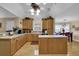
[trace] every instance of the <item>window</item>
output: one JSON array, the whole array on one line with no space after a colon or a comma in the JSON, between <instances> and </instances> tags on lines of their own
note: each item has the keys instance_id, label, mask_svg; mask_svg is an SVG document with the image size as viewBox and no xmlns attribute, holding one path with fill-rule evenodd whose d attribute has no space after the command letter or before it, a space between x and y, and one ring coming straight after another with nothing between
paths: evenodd
<instances>
[{"instance_id":1,"label":"window","mask_svg":"<svg viewBox=\"0 0 79 59\"><path fill-rule=\"evenodd\" d=\"M57 33L61 32L62 26L63 28L62 24L55 24L55 32ZM66 24L65 28L64 26L65 32L70 32L70 25L68 24Z\"/></svg>"}]
</instances>

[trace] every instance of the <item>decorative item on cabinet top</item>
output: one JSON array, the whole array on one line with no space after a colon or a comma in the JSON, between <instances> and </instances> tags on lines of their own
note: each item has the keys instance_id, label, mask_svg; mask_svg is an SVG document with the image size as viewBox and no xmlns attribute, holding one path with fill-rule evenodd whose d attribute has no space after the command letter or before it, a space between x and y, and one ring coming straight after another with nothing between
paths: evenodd
<instances>
[{"instance_id":1,"label":"decorative item on cabinet top","mask_svg":"<svg viewBox=\"0 0 79 59\"><path fill-rule=\"evenodd\" d=\"M42 18L42 20L54 19L52 16L50 16L46 18Z\"/></svg>"},{"instance_id":2,"label":"decorative item on cabinet top","mask_svg":"<svg viewBox=\"0 0 79 59\"><path fill-rule=\"evenodd\" d=\"M33 20L33 18L27 17L26 17L22 20Z\"/></svg>"}]
</instances>

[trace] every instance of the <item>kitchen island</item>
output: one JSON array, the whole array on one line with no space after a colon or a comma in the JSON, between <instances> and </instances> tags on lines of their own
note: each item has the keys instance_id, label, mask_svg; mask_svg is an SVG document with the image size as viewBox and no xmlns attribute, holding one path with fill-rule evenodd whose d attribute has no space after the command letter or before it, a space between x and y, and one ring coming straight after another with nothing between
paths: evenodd
<instances>
[{"instance_id":1,"label":"kitchen island","mask_svg":"<svg viewBox=\"0 0 79 59\"><path fill-rule=\"evenodd\" d=\"M67 54L67 37L66 36L58 35L39 35L39 54Z\"/></svg>"}]
</instances>

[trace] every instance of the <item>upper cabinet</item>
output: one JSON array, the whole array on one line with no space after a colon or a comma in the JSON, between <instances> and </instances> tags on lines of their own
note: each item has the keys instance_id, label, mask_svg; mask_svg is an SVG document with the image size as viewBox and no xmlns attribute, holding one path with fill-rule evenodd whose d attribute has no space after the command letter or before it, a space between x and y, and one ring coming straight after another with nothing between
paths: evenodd
<instances>
[{"instance_id":1,"label":"upper cabinet","mask_svg":"<svg viewBox=\"0 0 79 59\"><path fill-rule=\"evenodd\" d=\"M43 31L47 30L47 32L50 36L51 35L54 33L55 26L54 28L55 24L54 18L50 17L46 18L43 18L42 21L42 29Z\"/></svg>"},{"instance_id":2,"label":"upper cabinet","mask_svg":"<svg viewBox=\"0 0 79 59\"><path fill-rule=\"evenodd\" d=\"M53 19L50 15L50 17L44 18L42 20L42 32L48 31L47 32L48 35L52 35L54 32L55 26L54 28L55 24L54 17ZM23 19L22 26L22 28L24 32L31 33L32 30L33 32L33 26L34 28L33 23L33 19L31 18L25 17L27 18Z\"/></svg>"},{"instance_id":3,"label":"upper cabinet","mask_svg":"<svg viewBox=\"0 0 79 59\"><path fill-rule=\"evenodd\" d=\"M23 19L22 24L22 28L24 33L25 32L30 33L33 29L33 19L28 17L24 18L26 19Z\"/></svg>"},{"instance_id":4,"label":"upper cabinet","mask_svg":"<svg viewBox=\"0 0 79 59\"><path fill-rule=\"evenodd\" d=\"M32 23L33 25L33 19L31 18L25 18L24 20L23 18L22 27L24 29L32 29L33 27Z\"/></svg>"}]
</instances>

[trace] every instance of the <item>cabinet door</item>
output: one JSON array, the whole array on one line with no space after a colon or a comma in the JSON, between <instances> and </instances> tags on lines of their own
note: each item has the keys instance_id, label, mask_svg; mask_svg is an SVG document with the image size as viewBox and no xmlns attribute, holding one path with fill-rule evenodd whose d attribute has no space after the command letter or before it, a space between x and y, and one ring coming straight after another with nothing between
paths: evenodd
<instances>
[{"instance_id":1,"label":"cabinet door","mask_svg":"<svg viewBox=\"0 0 79 59\"><path fill-rule=\"evenodd\" d=\"M27 34L26 36L26 40L29 42L32 41L32 34Z\"/></svg>"},{"instance_id":2,"label":"cabinet door","mask_svg":"<svg viewBox=\"0 0 79 59\"><path fill-rule=\"evenodd\" d=\"M21 35L21 44L22 42L21 46L25 44L26 42L26 38L24 34L22 37Z\"/></svg>"},{"instance_id":3,"label":"cabinet door","mask_svg":"<svg viewBox=\"0 0 79 59\"><path fill-rule=\"evenodd\" d=\"M11 40L11 55L12 55L17 51L16 46L17 48L16 43L16 39L15 38Z\"/></svg>"},{"instance_id":4,"label":"cabinet door","mask_svg":"<svg viewBox=\"0 0 79 59\"><path fill-rule=\"evenodd\" d=\"M42 27L43 29L47 29L47 20L42 20Z\"/></svg>"},{"instance_id":5,"label":"cabinet door","mask_svg":"<svg viewBox=\"0 0 79 59\"><path fill-rule=\"evenodd\" d=\"M28 29L32 29L33 21L32 20L28 20Z\"/></svg>"},{"instance_id":6,"label":"cabinet door","mask_svg":"<svg viewBox=\"0 0 79 59\"><path fill-rule=\"evenodd\" d=\"M56 54L63 54L67 53L67 41L64 39L48 39L49 44L48 42L48 49L49 47L48 51L49 53Z\"/></svg>"},{"instance_id":7,"label":"cabinet door","mask_svg":"<svg viewBox=\"0 0 79 59\"><path fill-rule=\"evenodd\" d=\"M18 36L16 39L17 44L16 42L17 50L21 47L21 40Z\"/></svg>"},{"instance_id":8,"label":"cabinet door","mask_svg":"<svg viewBox=\"0 0 79 59\"><path fill-rule=\"evenodd\" d=\"M48 39L48 53L50 54L59 52L56 50L58 50L56 44L56 40L54 39Z\"/></svg>"},{"instance_id":9,"label":"cabinet door","mask_svg":"<svg viewBox=\"0 0 79 59\"><path fill-rule=\"evenodd\" d=\"M48 52L47 47L48 49L48 45L47 42L48 44L47 39L43 38L45 39L40 38L42 39L39 39L39 53L42 54L47 54Z\"/></svg>"},{"instance_id":10,"label":"cabinet door","mask_svg":"<svg viewBox=\"0 0 79 59\"><path fill-rule=\"evenodd\" d=\"M10 39L3 40L5 39L0 39L0 56L10 56L11 54L11 45L10 42L11 44L11 39L9 40Z\"/></svg>"},{"instance_id":11,"label":"cabinet door","mask_svg":"<svg viewBox=\"0 0 79 59\"><path fill-rule=\"evenodd\" d=\"M27 20L23 20L23 24L22 25L23 29L28 29L28 21Z\"/></svg>"},{"instance_id":12,"label":"cabinet door","mask_svg":"<svg viewBox=\"0 0 79 59\"><path fill-rule=\"evenodd\" d=\"M54 20L52 19L46 19L48 20L44 20L42 21L42 25L43 27L41 28L46 29L47 29L47 31L49 35L53 34L54 30Z\"/></svg>"},{"instance_id":13,"label":"cabinet door","mask_svg":"<svg viewBox=\"0 0 79 59\"><path fill-rule=\"evenodd\" d=\"M52 35L54 32L54 20L48 19L47 22L48 26L47 24L47 30L49 35Z\"/></svg>"},{"instance_id":14,"label":"cabinet door","mask_svg":"<svg viewBox=\"0 0 79 59\"><path fill-rule=\"evenodd\" d=\"M47 28L49 28L53 27L53 20L49 19L47 21Z\"/></svg>"},{"instance_id":15,"label":"cabinet door","mask_svg":"<svg viewBox=\"0 0 79 59\"><path fill-rule=\"evenodd\" d=\"M23 29L32 29L33 21L34 20L29 20L31 19L27 20L23 20L23 25L22 23Z\"/></svg>"},{"instance_id":16,"label":"cabinet door","mask_svg":"<svg viewBox=\"0 0 79 59\"><path fill-rule=\"evenodd\" d=\"M38 41L38 34L32 34L32 40L34 41Z\"/></svg>"},{"instance_id":17,"label":"cabinet door","mask_svg":"<svg viewBox=\"0 0 79 59\"><path fill-rule=\"evenodd\" d=\"M24 43L26 43L27 39L26 40L26 35L24 35L23 38Z\"/></svg>"}]
</instances>

